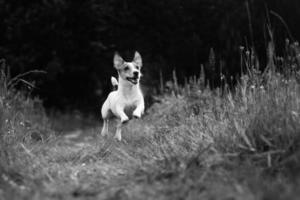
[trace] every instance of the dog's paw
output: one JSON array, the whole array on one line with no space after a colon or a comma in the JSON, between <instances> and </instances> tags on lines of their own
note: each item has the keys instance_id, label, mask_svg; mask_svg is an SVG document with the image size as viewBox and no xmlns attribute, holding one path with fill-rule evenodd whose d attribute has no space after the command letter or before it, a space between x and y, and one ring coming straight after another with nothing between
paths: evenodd
<instances>
[{"instance_id":1,"label":"dog's paw","mask_svg":"<svg viewBox=\"0 0 300 200\"><path fill-rule=\"evenodd\" d=\"M109 134L105 131L102 131L101 134L102 137L104 137L108 135Z\"/></svg>"},{"instance_id":2,"label":"dog's paw","mask_svg":"<svg viewBox=\"0 0 300 200\"><path fill-rule=\"evenodd\" d=\"M141 118L141 113L139 112L134 112L133 115L133 117L137 119Z\"/></svg>"},{"instance_id":3,"label":"dog's paw","mask_svg":"<svg viewBox=\"0 0 300 200\"><path fill-rule=\"evenodd\" d=\"M142 117L139 115L133 115L133 118L138 119Z\"/></svg>"},{"instance_id":4,"label":"dog's paw","mask_svg":"<svg viewBox=\"0 0 300 200\"><path fill-rule=\"evenodd\" d=\"M122 124L126 124L129 120L129 118L127 117L122 119L121 118L121 122Z\"/></svg>"},{"instance_id":5,"label":"dog's paw","mask_svg":"<svg viewBox=\"0 0 300 200\"><path fill-rule=\"evenodd\" d=\"M119 141L123 140L122 139L122 138L121 134L117 134L113 137Z\"/></svg>"}]
</instances>

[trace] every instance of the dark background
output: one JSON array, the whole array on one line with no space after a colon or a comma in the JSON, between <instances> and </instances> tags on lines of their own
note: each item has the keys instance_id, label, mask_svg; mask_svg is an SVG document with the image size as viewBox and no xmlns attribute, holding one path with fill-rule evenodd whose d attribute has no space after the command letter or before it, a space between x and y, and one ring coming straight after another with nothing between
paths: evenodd
<instances>
[{"instance_id":1,"label":"dark background","mask_svg":"<svg viewBox=\"0 0 300 200\"><path fill-rule=\"evenodd\" d=\"M239 46L254 46L263 67L266 60L265 48L269 39L266 35L267 24L271 24L274 34L279 55L287 37L292 41L300 38L300 0L158 0L77 0L0 0L0 57L5 58L10 66L12 76L34 69L47 70L47 74L36 74L25 78L35 82L36 87L31 94L41 96L46 107L64 110L78 109L84 112L96 112L111 88L110 75L118 76L112 65L113 54L116 50L127 60L131 60L136 49L140 52L144 62L142 83L151 95L159 86L159 72L162 71L165 81L171 79L171 73L174 68L182 84L184 76L199 75L201 63L205 64L208 59L210 48L214 49L217 63L223 62L223 73L227 76L235 76L239 71ZM279 18L269 13L270 9L279 14L286 22L292 34L291 37ZM216 77L208 74L208 79ZM249 27L249 18L252 24Z\"/></svg>"}]
</instances>

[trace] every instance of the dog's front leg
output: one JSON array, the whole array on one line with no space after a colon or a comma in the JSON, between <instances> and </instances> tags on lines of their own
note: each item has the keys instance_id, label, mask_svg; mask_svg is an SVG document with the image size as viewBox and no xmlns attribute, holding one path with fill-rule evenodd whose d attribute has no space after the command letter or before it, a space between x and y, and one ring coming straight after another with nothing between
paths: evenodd
<instances>
[{"instance_id":1,"label":"dog's front leg","mask_svg":"<svg viewBox=\"0 0 300 200\"><path fill-rule=\"evenodd\" d=\"M121 121L118 123L116 132L115 136L116 140L117 138L120 142L122 137L121 135L121 132L123 124L127 122L128 122L129 119L127 115L125 114L124 109L122 106L117 106L116 109L116 113L120 118Z\"/></svg>"},{"instance_id":2,"label":"dog's front leg","mask_svg":"<svg viewBox=\"0 0 300 200\"><path fill-rule=\"evenodd\" d=\"M121 122L122 124L127 122L129 119L127 115L126 115L124 111L124 107L120 106L117 106L116 109L116 113L118 116L119 118L120 116Z\"/></svg>"},{"instance_id":3,"label":"dog's front leg","mask_svg":"<svg viewBox=\"0 0 300 200\"><path fill-rule=\"evenodd\" d=\"M138 104L136 108L133 112L133 117L137 118L141 118L141 116L144 112L144 108L145 108L144 104L144 100L142 98Z\"/></svg>"}]
</instances>

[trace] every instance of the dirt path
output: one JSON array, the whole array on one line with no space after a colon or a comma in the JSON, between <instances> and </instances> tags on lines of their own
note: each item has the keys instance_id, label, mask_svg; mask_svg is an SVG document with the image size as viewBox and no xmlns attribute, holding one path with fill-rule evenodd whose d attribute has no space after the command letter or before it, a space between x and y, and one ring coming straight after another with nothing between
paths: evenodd
<instances>
[{"instance_id":1,"label":"dirt path","mask_svg":"<svg viewBox=\"0 0 300 200\"><path fill-rule=\"evenodd\" d=\"M122 162L119 155L114 153L118 151L123 144L108 138L103 138L98 135L99 127L83 130L80 129L63 134L50 143L46 147L36 148L38 157L36 162L43 166L43 171L48 180L44 182L44 186L43 193L52 199L76 199L83 199L90 198L105 199L121 194L123 189L119 188L125 188L126 176L130 173L127 165Z\"/></svg>"}]
</instances>

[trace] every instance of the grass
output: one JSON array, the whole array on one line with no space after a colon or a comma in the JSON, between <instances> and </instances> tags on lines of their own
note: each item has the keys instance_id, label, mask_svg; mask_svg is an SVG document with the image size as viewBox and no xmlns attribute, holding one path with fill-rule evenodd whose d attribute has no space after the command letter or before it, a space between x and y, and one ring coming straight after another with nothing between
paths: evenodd
<instances>
[{"instance_id":1,"label":"grass","mask_svg":"<svg viewBox=\"0 0 300 200\"><path fill-rule=\"evenodd\" d=\"M120 142L113 140L113 127L109 138L103 138L99 136L100 127L95 127L75 130L66 135L53 130L52 125L38 99L31 99L22 93L7 87L8 78L5 63L1 65L0 94L0 195L1 199L250 199L295 199L299 198L300 174L300 103L299 64L297 58L289 55L275 63L264 72L260 72L248 56L242 52L243 63L248 72L242 76L234 90L228 90L226 84L223 90L219 89L212 90L205 87L203 75L198 79L192 78L181 88L175 81L176 91L160 97L160 102L151 106L142 120L132 120L123 131L124 140ZM293 44L289 44L289 48L297 50Z\"/></svg>"}]
</instances>

